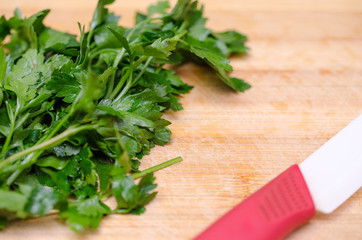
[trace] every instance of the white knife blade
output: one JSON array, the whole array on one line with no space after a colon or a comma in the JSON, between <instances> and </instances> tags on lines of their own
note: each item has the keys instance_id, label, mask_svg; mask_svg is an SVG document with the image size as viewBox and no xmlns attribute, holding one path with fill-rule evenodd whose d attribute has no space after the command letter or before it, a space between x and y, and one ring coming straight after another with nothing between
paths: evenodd
<instances>
[{"instance_id":1,"label":"white knife blade","mask_svg":"<svg viewBox=\"0 0 362 240\"><path fill-rule=\"evenodd\" d=\"M362 114L347 126L301 163L299 165L301 171L309 189L316 208L319 211L327 214L332 212L358 190L362 185Z\"/></svg>"}]
</instances>

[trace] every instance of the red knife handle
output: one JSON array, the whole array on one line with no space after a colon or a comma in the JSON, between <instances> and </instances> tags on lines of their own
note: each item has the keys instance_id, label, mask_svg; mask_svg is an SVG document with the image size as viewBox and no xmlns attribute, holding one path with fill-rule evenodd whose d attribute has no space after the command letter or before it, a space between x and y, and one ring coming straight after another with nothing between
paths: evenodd
<instances>
[{"instance_id":1,"label":"red knife handle","mask_svg":"<svg viewBox=\"0 0 362 240\"><path fill-rule=\"evenodd\" d=\"M258 191L239 204L194 239L197 240L272 240L283 239L286 235L299 226L311 219L315 214L315 207L309 191L298 165L293 165Z\"/></svg>"}]
</instances>

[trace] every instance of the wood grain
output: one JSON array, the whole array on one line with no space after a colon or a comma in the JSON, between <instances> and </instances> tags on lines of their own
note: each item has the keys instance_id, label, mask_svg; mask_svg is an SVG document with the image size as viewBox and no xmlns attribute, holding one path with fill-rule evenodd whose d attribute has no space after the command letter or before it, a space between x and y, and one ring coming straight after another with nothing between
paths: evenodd
<instances>
[{"instance_id":1,"label":"wood grain","mask_svg":"<svg viewBox=\"0 0 362 240\"><path fill-rule=\"evenodd\" d=\"M362 112L362 2L358 0L274 0L200 0L205 6L205 13L209 18L208 26L219 31L232 28L246 33L249 37L250 55L232 57L233 75L246 79L254 87L245 93L237 94L222 84L208 68L187 64L176 69L177 73L188 83L195 86L191 93L183 97L184 111L167 113L166 118L172 122L173 140L168 146L155 148L150 155L143 160L142 167L145 168L176 156L183 156L184 162L157 173L159 195L147 208L146 213L140 216L113 215L106 217L97 231L74 234L54 215L43 218L14 222L5 230L0 233L0 239L8 240L17 239L57 240L70 239L82 240L105 239L190 239L237 203L259 188L292 164L301 162L326 141ZM313 220L290 235L287 240L362 239L362 193L360 189L351 199L330 215L318 214ZM48 25L77 34L77 20L86 25L96 4L95 0L59 1L1 0L0 13L9 16L17 5L26 16L44 8L51 8L52 12L46 20ZM111 8L123 17L121 23L130 27L136 10L144 10L153 0L117 1Z\"/></svg>"}]
</instances>

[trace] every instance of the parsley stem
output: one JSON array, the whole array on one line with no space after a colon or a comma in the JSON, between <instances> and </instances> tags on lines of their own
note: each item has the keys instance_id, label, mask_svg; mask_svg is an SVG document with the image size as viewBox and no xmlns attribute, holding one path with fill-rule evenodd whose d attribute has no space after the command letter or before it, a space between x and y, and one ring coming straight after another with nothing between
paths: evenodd
<instances>
[{"instance_id":1,"label":"parsley stem","mask_svg":"<svg viewBox=\"0 0 362 240\"><path fill-rule=\"evenodd\" d=\"M105 97L105 98L109 98L111 96L113 88L114 88L114 82L116 74L116 72L114 72L111 77L110 82L109 80L107 91ZM118 67L119 64L122 59L125 52L125 48L123 48L117 55L115 60L113 64L113 67Z\"/></svg>"},{"instance_id":2,"label":"parsley stem","mask_svg":"<svg viewBox=\"0 0 362 240\"><path fill-rule=\"evenodd\" d=\"M7 151L9 146L12 139L13 134L15 129L16 120L19 112L20 107L19 98L17 98L17 102L16 106L15 113L14 113L12 108L10 104L7 99L5 102L7 109L8 114L10 121L10 127L9 132L6 137L6 139L1 150L0 154L0 158L2 158Z\"/></svg>"},{"instance_id":3,"label":"parsley stem","mask_svg":"<svg viewBox=\"0 0 362 240\"><path fill-rule=\"evenodd\" d=\"M55 135L63 125L69 118L73 113L72 109L56 126L50 133L51 134L46 135L37 142L40 143L49 139Z\"/></svg>"},{"instance_id":4,"label":"parsley stem","mask_svg":"<svg viewBox=\"0 0 362 240\"><path fill-rule=\"evenodd\" d=\"M189 44L185 41L181 39L179 39L179 42L187 46L189 46Z\"/></svg>"},{"instance_id":5,"label":"parsley stem","mask_svg":"<svg viewBox=\"0 0 362 240\"><path fill-rule=\"evenodd\" d=\"M150 57L149 57L141 71L137 76L133 82L132 85L133 86L137 83L146 70L153 58L152 56Z\"/></svg>"},{"instance_id":6,"label":"parsley stem","mask_svg":"<svg viewBox=\"0 0 362 240\"><path fill-rule=\"evenodd\" d=\"M115 100L116 101L120 100L128 91L130 88L136 84L143 74L152 60L153 58L154 57L149 57L141 71L134 80L132 80L132 76L130 76L129 80L128 80L126 85L122 91L117 97Z\"/></svg>"},{"instance_id":7,"label":"parsley stem","mask_svg":"<svg viewBox=\"0 0 362 240\"><path fill-rule=\"evenodd\" d=\"M131 65L129 72L129 77L125 86L121 92L117 97L115 100L116 101L117 101L123 97L128 91L132 85L133 73L133 66Z\"/></svg>"},{"instance_id":8,"label":"parsley stem","mask_svg":"<svg viewBox=\"0 0 362 240\"><path fill-rule=\"evenodd\" d=\"M132 174L130 176L135 179L145 176L146 174L154 172L170 166L174 164L182 161L183 160L181 156L175 158L162 163L149 168L144 170L143 171Z\"/></svg>"},{"instance_id":9,"label":"parsley stem","mask_svg":"<svg viewBox=\"0 0 362 240\"><path fill-rule=\"evenodd\" d=\"M122 88L126 80L129 79L130 70L128 70L122 77L121 79L115 88L112 92L112 93L109 98L112 99L117 96L117 95ZM133 69L136 69L141 63L147 59L147 57L145 56L141 56L133 65ZM119 97L116 98L119 99Z\"/></svg>"},{"instance_id":10,"label":"parsley stem","mask_svg":"<svg viewBox=\"0 0 362 240\"><path fill-rule=\"evenodd\" d=\"M21 173L23 170L17 169L10 175L11 176L7 179L6 183L9 187L16 179Z\"/></svg>"},{"instance_id":11,"label":"parsley stem","mask_svg":"<svg viewBox=\"0 0 362 240\"><path fill-rule=\"evenodd\" d=\"M28 128L32 129L34 128L36 124L40 123L43 118L43 115L40 115L36 116L28 126Z\"/></svg>"},{"instance_id":12,"label":"parsley stem","mask_svg":"<svg viewBox=\"0 0 362 240\"><path fill-rule=\"evenodd\" d=\"M134 179L140 178L150 173L152 173L170 166L176 163L183 161L182 157L180 156L162 163L149 168L139 172L131 174L130 176ZM109 197L112 193L111 189L108 189L107 191L103 193L100 198L103 199Z\"/></svg>"},{"instance_id":13,"label":"parsley stem","mask_svg":"<svg viewBox=\"0 0 362 240\"><path fill-rule=\"evenodd\" d=\"M180 156L162 163L146 169L142 171L135 173L131 174L130 176L134 179L140 178L150 173L152 173L170 166L176 163L183 161L182 157ZM112 193L109 188L108 191L104 193L101 197L101 199L103 199L109 197Z\"/></svg>"},{"instance_id":14,"label":"parsley stem","mask_svg":"<svg viewBox=\"0 0 362 240\"><path fill-rule=\"evenodd\" d=\"M90 55L90 58L93 59L97 56L103 53L110 53L108 52L115 53L116 53L120 50L116 49L118 50L110 48L104 48L106 49L102 49L95 52Z\"/></svg>"},{"instance_id":15,"label":"parsley stem","mask_svg":"<svg viewBox=\"0 0 362 240\"><path fill-rule=\"evenodd\" d=\"M18 120L15 125L15 128L21 127L28 118L29 118L30 114L28 111L27 113L20 115L22 116L18 118Z\"/></svg>"},{"instance_id":16,"label":"parsley stem","mask_svg":"<svg viewBox=\"0 0 362 240\"><path fill-rule=\"evenodd\" d=\"M66 130L60 134L46 141L29 148L26 149L13 155L12 155L0 163L0 168L4 167L6 164L14 162L14 161L31 153L40 150L44 150L48 149L65 141L71 136L76 134L82 131L89 130L96 128L96 126L94 125L83 125L85 126L74 127L70 127Z\"/></svg>"},{"instance_id":17,"label":"parsley stem","mask_svg":"<svg viewBox=\"0 0 362 240\"><path fill-rule=\"evenodd\" d=\"M129 69L121 78L121 79L114 90L112 92L109 98L112 99L115 97L120 90L124 84L124 83L126 80L127 79L128 79L130 73Z\"/></svg>"},{"instance_id":18,"label":"parsley stem","mask_svg":"<svg viewBox=\"0 0 362 240\"><path fill-rule=\"evenodd\" d=\"M1 107L4 97L4 95L2 89L0 88L0 105ZM1 83L0 81L0 86L1 88Z\"/></svg>"},{"instance_id":19,"label":"parsley stem","mask_svg":"<svg viewBox=\"0 0 362 240\"><path fill-rule=\"evenodd\" d=\"M13 133L14 131L15 123L13 122L11 122L11 124L10 128L9 133L6 137L6 139L1 151L0 156L2 157L7 151L9 145L12 138Z\"/></svg>"},{"instance_id":20,"label":"parsley stem","mask_svg":"<svg viewBox=\"0 0 362 240\"><path fill-rule=\"evenodd\" d=\"M8 178L7 183L9 186L21 173L23 168L30 167L34 162L38 161L37 160L44 151L46 149L44 149L37 152L34 152L38 150L36 150L32 152L26 157L22 163L22 169L19 169L21 168L14 166L17 167L13 170L17 170ZM68 119L72 114L74 112L71 110L53 130L50 134L44 136L40 139L38 141L34 147L37 146L43 142L53 137L53 135L57 133L60 128ZM21 153L26 150L22 150L24 151L18 152ZM10 168L8 170L12 168L10 166ZM0 166L1 168L1 163Z\"/></svg>"}]
</instances>

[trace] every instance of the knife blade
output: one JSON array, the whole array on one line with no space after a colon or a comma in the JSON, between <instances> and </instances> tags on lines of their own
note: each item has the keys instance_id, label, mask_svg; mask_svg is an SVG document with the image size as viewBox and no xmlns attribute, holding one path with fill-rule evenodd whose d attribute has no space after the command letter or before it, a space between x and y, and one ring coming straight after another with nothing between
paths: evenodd
<instances>
[{"instance_id":1,"label":"knife blade","mask_svg":"<svg viewBox=\"0 0 362 240\"><path fill-rule=\"evenodd\" d=\"M362 114L346 127L301 163L298 165L306 182L316 208L319 211L327 214L333 211L345 201L355 192L361 187L362 183Z\"/></svg>"},{"instance_id":2,"label":"knife blade","mask_svg":"<svg viewBox=\"0 0 362 240\"><path fill-rule=\"evenodd\" d=\"M236 239L249 240L275 240L282 239L296 228L313 218L317 210L326 214L330 213L337 208L362 186L362 115L360 115L299 165L293 165L266 185L239 204L195 238L195 240L219 240L223 239L232 240Z\"/></svg>"}]
</instances>

